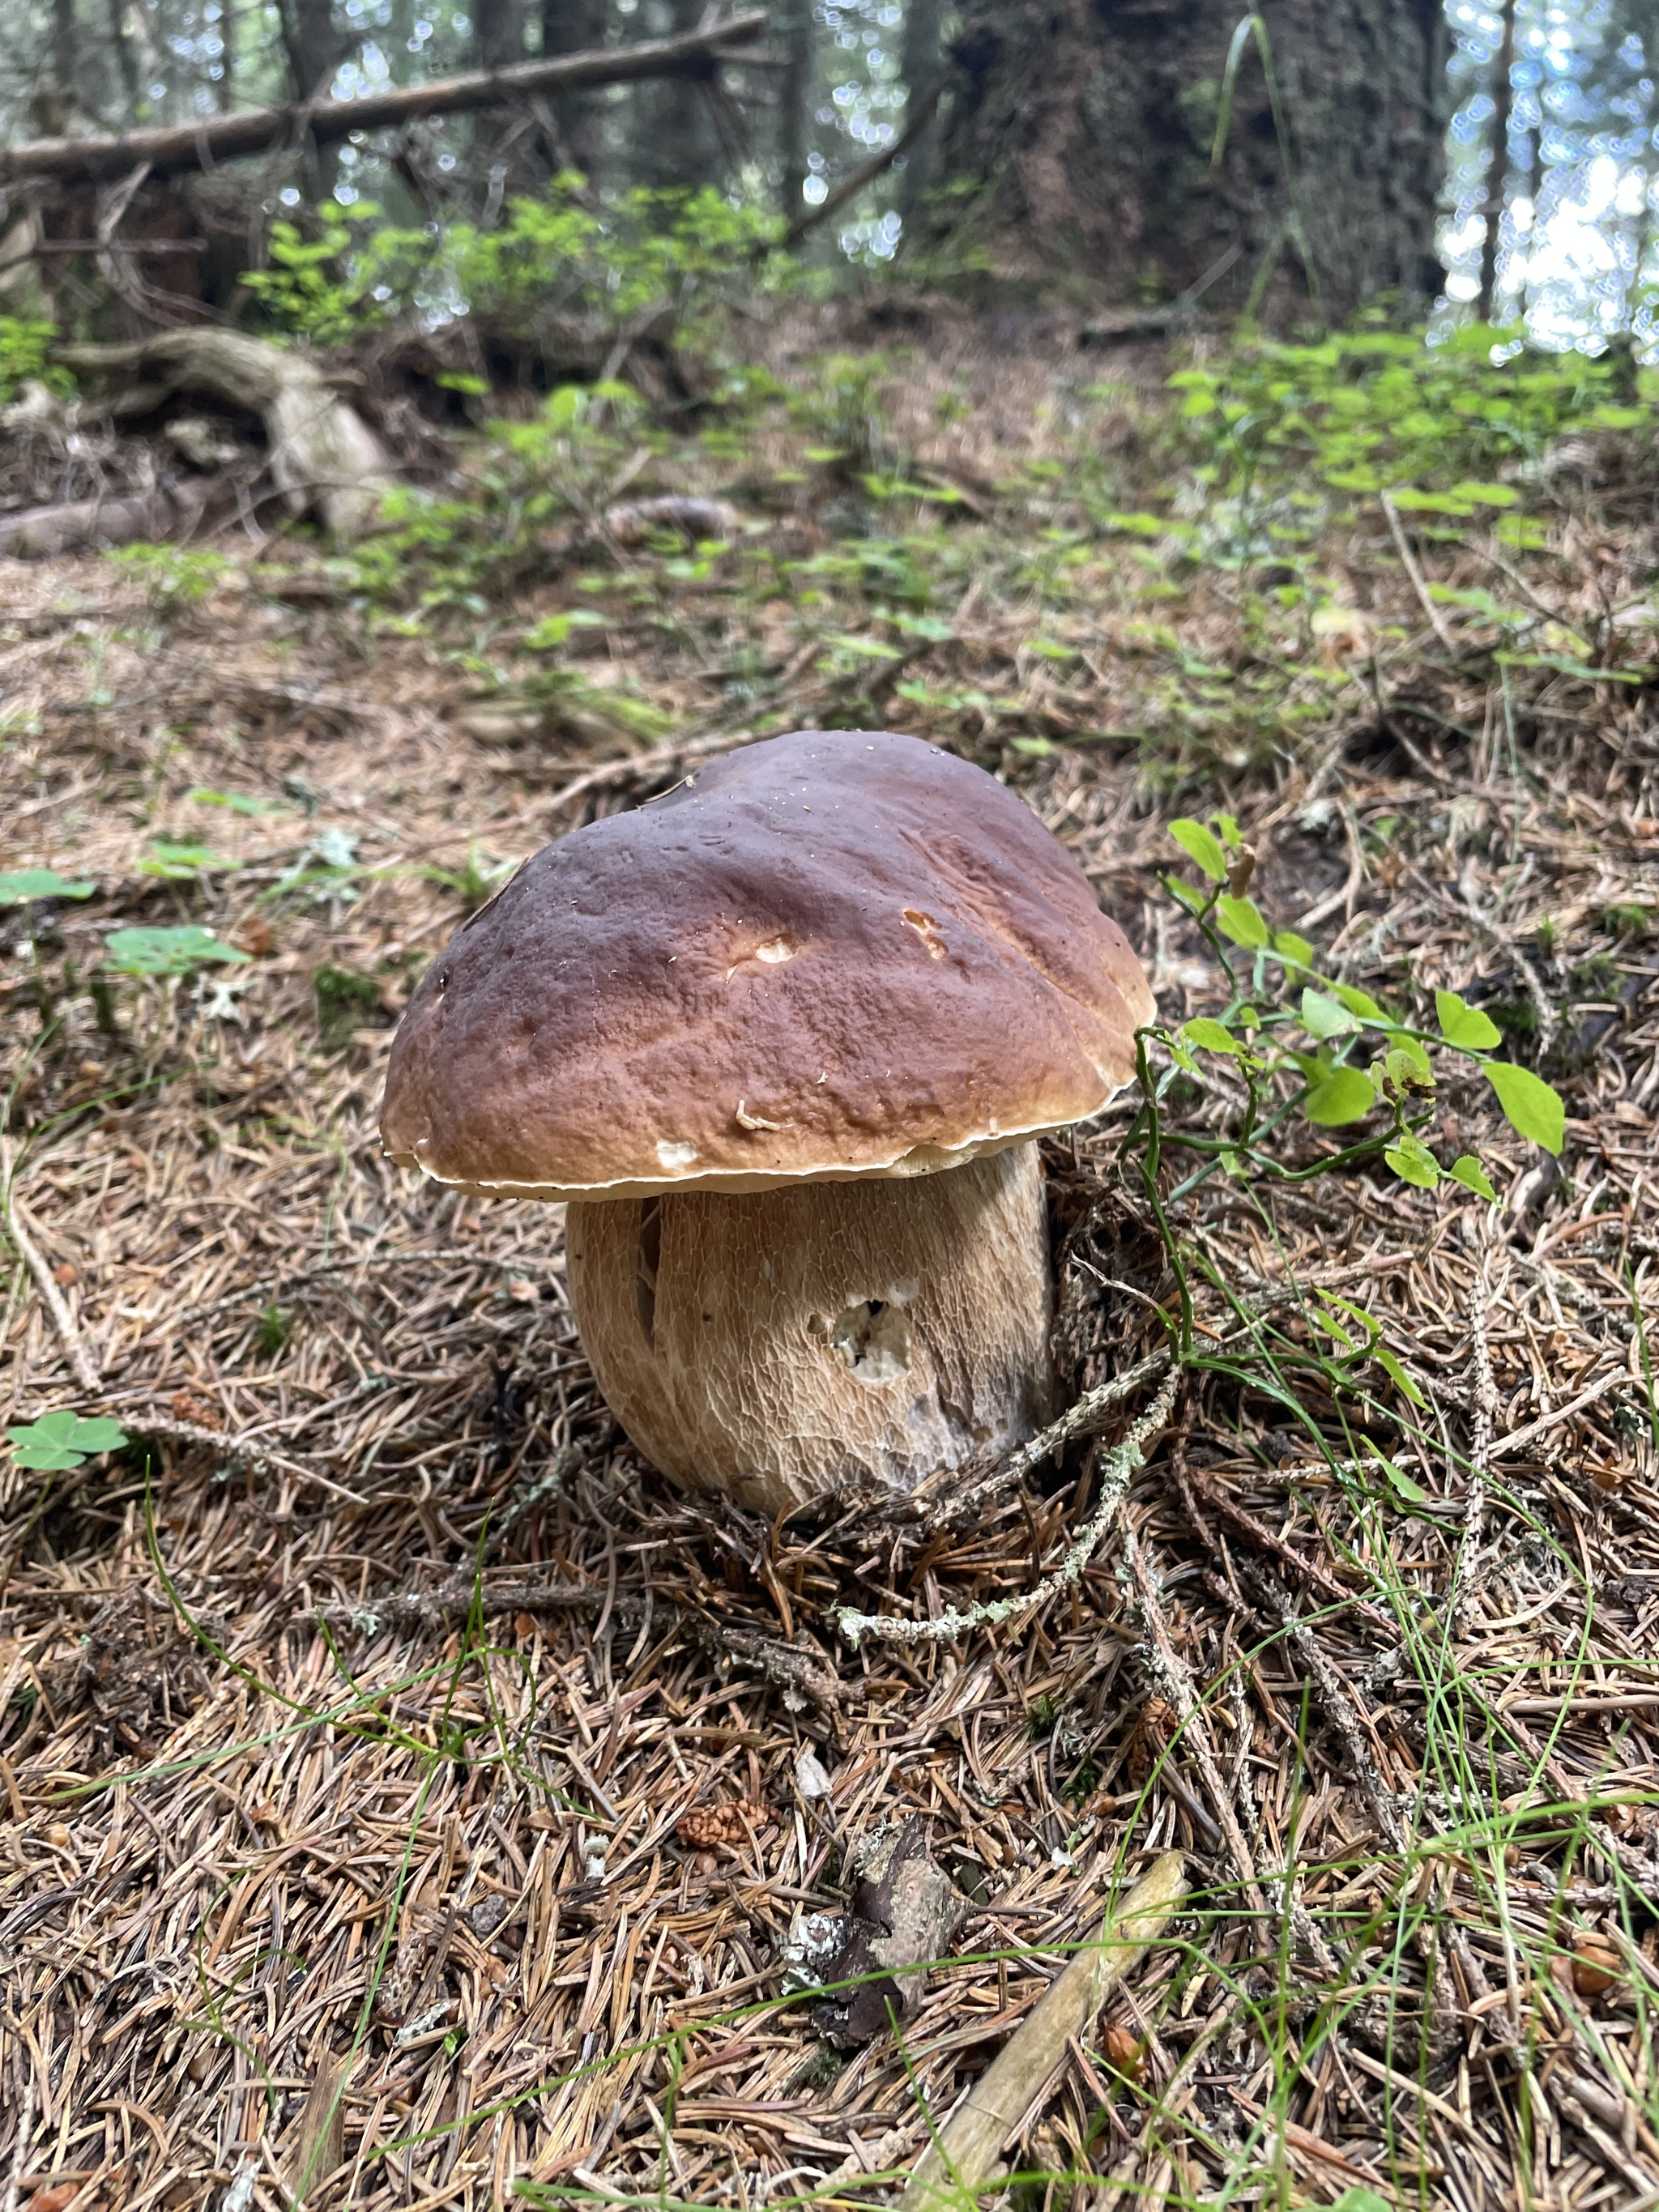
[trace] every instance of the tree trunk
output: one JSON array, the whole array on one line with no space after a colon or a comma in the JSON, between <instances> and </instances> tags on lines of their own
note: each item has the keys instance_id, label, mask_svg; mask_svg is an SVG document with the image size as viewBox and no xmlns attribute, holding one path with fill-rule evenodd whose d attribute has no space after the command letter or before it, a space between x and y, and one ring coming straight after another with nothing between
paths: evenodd
<instances>
[{"instance_id":1,"label":"tree trunk","mask_svg":"<svg viewBox=\"0 0 1659 2212\"><path fill-rule=\"evenodd\" d=\"M280 17L295 100L302 106L324 101L347 48L334 23L331 0L279 0ZM307 178L313 202L331 198L338 168L337 146L324 143L308 131L304 138Z\"/></svg>"},{"instance_id":2,"label":"tree trunk","mask_svg":"<svg viewBox=\"0 0 1659 2212\"><path fill-rule=\"evenodd\" d=\"M785 222L793 224L805 214L804 185L807 175L814 84L814 58L812 0L787 0L775 9L789 65L781 84L779 143L781 171L781 209Z\"/></svg>"},{"instance_id":3,"label":"tree trunk","mask_svg":"<svg viewBox=\"0 0 1659 2212\"><path fill-rule=\"evenodd\" d=\"M636 94L628 143L633 180L638 185L658 189L696 188L719 180L726 166L705 87L689 78L651 83ZM675 38L693 31L704 15L706 0L644 0L637 18L654 38Z\"/></svg>"},{"instance_id":4,"label":"tree trunk","mask_svg":"<svg viewBox=\"0 0 1659 2212\"><path fill-rule=\"evenodd\" d=\"M941 131L942 181L972 190L973 204L949 221L976 228L1004 276L1079 273L1119 297L1176 296L1201 286L1206 307L1238 307L1258 285L1279 313L1305 313L1310 300L1299 230L1323 315L1339 320L1364 301L1392 294L1407 313L1419 312L1443 281L1433 252L1437 197L1444 170L1444 33L1441 0L1262 0L1289 147L1281 147L1261 55L1252 37L1240 62L1222 163L1210 167L1224 70L1243 0L973 0L952 49L953 97Z\"/></svg>"},{"instance_id":5,"label":"tree trunk","mask_svg":"<svg viewBox=\"0 0 1659 2212\"><path fill-rule=\"evenodd\" d=\"M1509 134L1512 105L1516 0L1503 0L1499 47L1494 60L1492 94L1494 104L1488 169L1484 234L1476 308L1478 320L1487 325L1492 321L1502 221L1506 202L1506 180L1509 164Z\"/></svg>"},{"instance_id":6,"label":"tree trunk","mask_svg":"<svg viewBox=\"0 0 1659 2212\"><path fill-rule=\"evenodd\" d=\"M901 66L907 90L907 124L915 118L918 102L926 98L939 76L941 62L941 0L906 0ZM936 117L914 142L906 155L900 193L900 210L907 233L913 230L925 199L936 181L939 131Z\"/></svg>"},{"instance_id":7,"label":"tree trunk","mask_svg":"<svg viewBox=\"0 0 1659 2212\"><path fill-rule=\"evenodd\" d=\"M547 58L604 47L608 27L608 0L541 0L541 38L543 56ZM562 166L567 163L580 171L592 186L599 183L601 168L602 103L592 93L573 93L550 103L562 144L556 149Z\"/></svg>"},{"instance_id":8,"label":"tree trunk","mask_svg":"<svg viewBox=\"0 0 1659 2212\"><path fill-rule=\"evenodd\" d=\"M489 71L524 60L524 18L523 0L475 0L475 49L477 67Z\"/></svg>"},{"instance_id":9,"label":"tree trunk","mask_svg":"<svg viewBox=\"0 0 1659 2212\"><path fill-rule=\"evenodd\" d=\"M52 0L52 75L58 88L63 94L72 94L75 86L76 33L75 0Z\"/></svg>"}]
</instances>

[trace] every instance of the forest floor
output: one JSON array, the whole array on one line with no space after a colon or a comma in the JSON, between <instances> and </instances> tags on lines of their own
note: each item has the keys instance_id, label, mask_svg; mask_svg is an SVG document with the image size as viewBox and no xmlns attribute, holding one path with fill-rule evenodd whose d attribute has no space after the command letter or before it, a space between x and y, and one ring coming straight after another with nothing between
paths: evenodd
<instances>
[{"instance_id":1,"label":"forest floor","mask_svg":"<svg viewBox=\"0 0 1659 2212\"><path fill-rule=\"evenodd\" d=\"M1187 1908L1012 2128L1021 2211L1139 2202L1638 2207L1659 2203L1659 1646L1650 1326L1659 1050L1659 678L1503 663L1474 596L1504 559L1540 618L1583 629L1617 608L1619 653L1653 655L1652 469L1584 461L1541 501L1548 544L1510 557L1471 531L1402 547L1373 504L1278 574L1172 550L1131 494L1169 471L1158 356L1094 362L962 334L912 360L793 369L865 424L856 475L801 421L658 453L629 488L729 496L730 550L533 545L508 583L398 611L299 538L222 542L223 564L4 563L0 868L55 866L93 893L4 909L0 1423L65 1410L118 1422L130 1443L75 1468L0 1475L0 2010L8 2209L497 2205L507 2198L732 2206L879 2203L1127 1880L1172 1845L1188 1861ZM1111 1431L992 1499L972 1529L833 1503L775 1525L670 1487L633 1453L595 1394L564 1297L558 1209L446 1195L389 1166L375 1125L392 1028L422 968L501 866L753 733L817 724L918 731L1004 774L1072 848L1144 957L1166 1022L1216 1011L1224 979L1161 879L1170 817L1231 809L1260 857L1253 895L1347 982L1403 1006L1440 988L1485 1006L1567 1100L1560 1162L1521 1141L1474 1080L1442 1082L1444 1148L1478 1151L1499 1195L1409 1188L1374 1160L1308 1183L1212 1176L1185 1200L1197 1347L1113 1527L1069 1588L951 1643L844 1638L839 1608L919 1619L1035 1589L1085 1522ZM857 1849L915 1814L967 1914L902 2028L838 2051L781 1979L793 1929L846 1911ZM1168 1348L1175 1287L1121 1147L1133 1097L1049 1154L1068 1395ZM1341 1315L1323 1291L1374 1313L1422 1401L1355 1395L1318 1354ZM167 978L112 973L111 932L198 926L250 956ZM1079 520L1085 466L1117 473L1124 515ZM1212 1133L1237 1103L1222 1075L1180 1110Z\"/></svg>"}]
</instances>

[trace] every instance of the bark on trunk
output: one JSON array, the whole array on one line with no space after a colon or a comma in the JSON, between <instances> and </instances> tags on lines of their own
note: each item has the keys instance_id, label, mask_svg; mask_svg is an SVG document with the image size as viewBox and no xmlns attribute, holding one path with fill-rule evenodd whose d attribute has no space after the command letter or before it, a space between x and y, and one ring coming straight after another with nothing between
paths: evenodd
<instances>
[{"instance_id":1,"label":"bark on trunk","mask_svg":"<svg viewBox=\"0 0 1659 2212\"><path fill-rule=\"evenodd\" d=\"M1441 0L1263 0L1290 145L1290 178L1254 40L1240 66L1223 162L1209 166L1223 75L1242 0L974 0L952 49L953 99L942 131L941 178L976 193L968 215L949 219L980 226L1004 275L1032 277L1061 270L1091 277L1120 296L1178 295L1202 284L1206 306L1238 307L1270 265L1269 301L1291 312L1309 297L1291 226L1299 210L1325 314L1337 319L1369 299L1393 293L1408 312L1437 291L1443 276L1433 256L1436 200L1444 167L1444 32Z\"/></svg>"},{"instance_id":2,"label":"bark on trunk","mask_svg":"<svg viewBox=\"0 0 1659 2212\"><path fill-rule=\"evenodd\" d=\"M1479 320L1488 325L1492 320L1503 214L1506 204L1506 183L1509 163L1509 137L1513 97L1512 76L1515 42L1516 0L1503 0L1499 48L1493 64L1492 94L1494 108L1492 128L1483 243L1476 310Z\"/></svg>"},{"instance_id":3,"label":"bark on trunk","mask_svg":"<svg viewBox=\"0 0 1659 2212\"><path fill-rule=\"evenodd\" d=\"M168 175L267 150L287 141L302 123L319 145L336 144L352 133L402 125L426 116L507 107L532 94L571 92L615 82L710 76L724 52L757 39L767 26L763 11L741 14L677 38L524 64L513 68L398 88L345 101L322 101L306 112L286 106L243 111L227 116L113 137L47 138L0 149L0 185L31 176L99 180L123 178L146 162L152 178ZM690 88L683 82L677 87L682 98L690 97Z\"/></svg>"},{"instance_id":4,"label":"bark on trunk","mask_svg":"<svg viewBox=\"0 0 1659 2212\"><path fill-rule=\"evenodd\" d=\"M941 54L941 0L906 0L902 66L909 104L907 124L920 112L915 104L924 98L939 77ZM936 114L915 139L906 155L899 206L907 230L913 229L927 195L936 182L939 133Z\"/></svg>"},{"instance_id":5,"label":"bark on trunk","mask_svg":"<svg viewBox=\"0 0 1659 2212\"><path fill-rule=\"evenodd\" d=\"M605 47L608 20L608 0L541 0L541 43L543 58L550 58ZM552 101L551 109L561 143L556 150L562 165L572 165L594 186L600 181L602 106L592 92L577 92Z\"/></svg>"},{"instance_id":6,"label":"bark on trunk","mask_svg":"<svg viewBox=\"0 0 1659 2212\"><path fill-rule=\"evenodd\" d=\"M632 125L627 140L633 180L640 185L661 190L692 189L720 180L726 166L710 101L703 84L688 77L650 83L635 97ZM701 18L704 0L647 0L641 16L655 35L664 38L683 36L692 30Z\"/></svg>"}]
</instances>

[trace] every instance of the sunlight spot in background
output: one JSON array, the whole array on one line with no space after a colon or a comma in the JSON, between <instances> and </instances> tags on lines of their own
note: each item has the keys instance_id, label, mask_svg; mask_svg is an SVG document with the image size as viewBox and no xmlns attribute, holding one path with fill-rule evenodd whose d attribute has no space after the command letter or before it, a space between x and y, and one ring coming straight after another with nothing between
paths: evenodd
<instances>
[{"instance_id":1,"label":"sunlight spot in background","mask_svg":"<svg viewBox=\"0 0 1659 2212\"><path fill-rule=\"evenodd\" d=\"M1606 0L1517 0L1505 182L1510 197L1499 228L1493 319L1523 322L1528 340L1544 348L1602 352L1611 334L1631 328L1644 356L1659 353L1653 302L1659 295L1659 250L1654 238L1659 180L1652 173L1659 135L1659 101L1638 39L1620 40ZM1498 8L1452 0L1446 15L1455 43L1449 72L1455 111L1448 134L1449 169L1438 250L1447 274L1445 301L1455 313L1478 298L1486 226L1493 104L1492 72L1502 27ZM1443 305L1436 319L1443 336L1453 318Z\"/></svg>"}]
</instances>

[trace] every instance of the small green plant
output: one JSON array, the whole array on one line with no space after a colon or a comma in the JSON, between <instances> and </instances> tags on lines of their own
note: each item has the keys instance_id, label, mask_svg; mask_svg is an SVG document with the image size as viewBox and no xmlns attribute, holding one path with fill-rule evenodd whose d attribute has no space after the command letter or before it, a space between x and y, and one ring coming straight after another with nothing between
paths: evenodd
<instances>
[{"instance_id":1,"label":"small green plant","mask_svg":"<svg viewBox=\"0 0 1659 2212\"><path fill-rule=\"evenodd\" d=\"M169 927L131 927L112 933L106 940L106 950L114 972L128 975L165 977L187 975L198 966L211 963L245 963L251 956L218 939L210 928L191 925Z\"/></svg>"},{"instance_id":2,"label":"small green plant","mask_svg":"<svg viewBox=\"0 0 1659 2212\"><path fill-rule=\"evenodd\" d=\"M72 378L49 364L49 354L58 335L52 322L0 315L0 405L11 402L26 380L38 381L56 396L66 397L75 390Z\"/></svg>"},{"instance_id":3,"label":"small green plant","mask_svg":"<svg viewBox=\"0 0 1659 2212\"><path fill-rule=\"evenodd\" d=\"M170 881L193 882L206 873L235 871L240 863L218 854L204 845L179 844L157 841L139 865L141 873Z\"/></svg>"},{"instance_id":4,"label":"small green plant","mask_svg":"<svg viewBox=\"0 0 1659 2212\"><path fill-rule=\"evenodd\" d=\"M0 873L0 908L30 904L38 901L58 898L85 899L93 896L96 887L92 882L65 879L54 869L42 868Z\"/></svg>"},{"instance_id":5,"label":"small green plant","mask_svg":"<svg viewBox=\"0 0 1659 2212\"><path fill-rule=\"evenodd\" d=\"M244 793L224 792L211 788L197 787L185 794L187 801L222 808L243 816L259 817L284 811L277 802Z\"/></svg>"},{"instance_id":6,"label":"small green plant","mask_svg":"<svg viewBox=\"0 0 1659 2212\"><path fill-rule=\"evenodd\" d=\"M1435 993L1435 1027L1420 1027L1390 1013L1371 994L1321 973L1310 942L1291 932L1273 932L1248 891L1255 859L1231 816L1217 813L1206 823L1184 817L1170 823L1170 835L1206 878L1203 885L1169 875L1164 886L1194 918L1231 991L1221 1014L1152 1031L1169 1054L1170 1069L1155 1077L1141 1042L1142 1112L1134 1127L1158 1149L1159 1104L1176 1072L1207 1081L1199 1054L1227 1066L1243 1085L1246 1100L1231 1131L1220 1136L1183 1132L1181 1146L1206 1156L1207 1163L1183 1189L1218 1169L1236 1176L1298 1182L1377 1156L1407 1184L1432 1190L1445 1177L1491 1200L1495 1195L1479 1159L1468 1153L1443 1164L1429 1147L1437 1081L1431 1052L1455 1055L1476 1066L1516 1133L1558 1155L1565 1139L1565 1108L1559 1092L1530 1070L1488 1056L1503 1037L1490 1017L1451 991ZM1307 1165L1287 1166L1272 1141L1293 1114L1321 1131L1343 1129L1383 1116L1386 1127Z\"/></svg>"},{"instance_id":7,"label":"small green plant","mask_svg":"<svg viewBox=\"0 0 1659 2212\"><path fill-rule=\"evenodd\" d=\"M491 896L510 868L510 863L490 864L483 860L476 845L469 845L464 866L457 871L432 867L424 872L429 879L453 891L460 899L470 912L483 905Z\"/></svg>"},{"instance_id":8,"label":"small green plant","mask_svg":"<svg viewBox=\"0 0 1659 2212\"><path fill-rule=\"evenodd\" d=\"M161 618L170 618L204 599L222 580L233 565L225 556L209 550L187 549L172 545L138 544L116 550L108 557L142 582L150 609Z\"/></svg>"},{"instance_id":9,"label":"small green plant","mask_svg":"<svg viewBox=\"0 0 1659 2212\"><path fill-rule=\"evenodd\" d=\"M294 1333L296 1317L293 1312L273 1301L260 1309L255 1323L255 1340L258 1349L266 1358L274 1358L283 1350Z\"/></svg>"},{"instance_id":10,"label":"small green plant","mask_svg":"<svg viewBox=\"0 0 1659 2212\"><path fill-rule=\"evenodd\" d=\"M354 241L350 221L379 216L379 205L367 201L354 205L350 217L331 199L316 209L317 234L308 238L299 225L283 217L272 222L267 246L270 266L263 270L245 272L242 282L246 289L263 302L269 319L279 331L320 347L339 345L353 337L374 313L372 285L363 287L361 271L355 278L347 259Z\"/></svg>"},{"instance_id":11,"label":"small green plant","mask_svg":"<svg viewBox=\"0 0 1659 2212\"><path fill-rule=\"evenodd\" d=\"M82 1466L88 1456L119 1448L128 1441L125 1432L113 1421L104 1418L83 1418L71 1411L58 1411L43 1415L29 1425L9 1427L6 1433L15 1462L19 1468L46 1472L67 1471Z\"/></svg>"},{"instance_id":12,"label":"small green plant","mask_svg":"<svg viewBox=\"0 0 1659 2212\"><path fill-rule=\"evenodd\" d=\"M371 1011L380 1008L380 988L370 978L331 963L317 970L313 978L318 1008L319 1030L325 1046L331 1048L343 1042Z\"/></svg>"}]
</instances>

